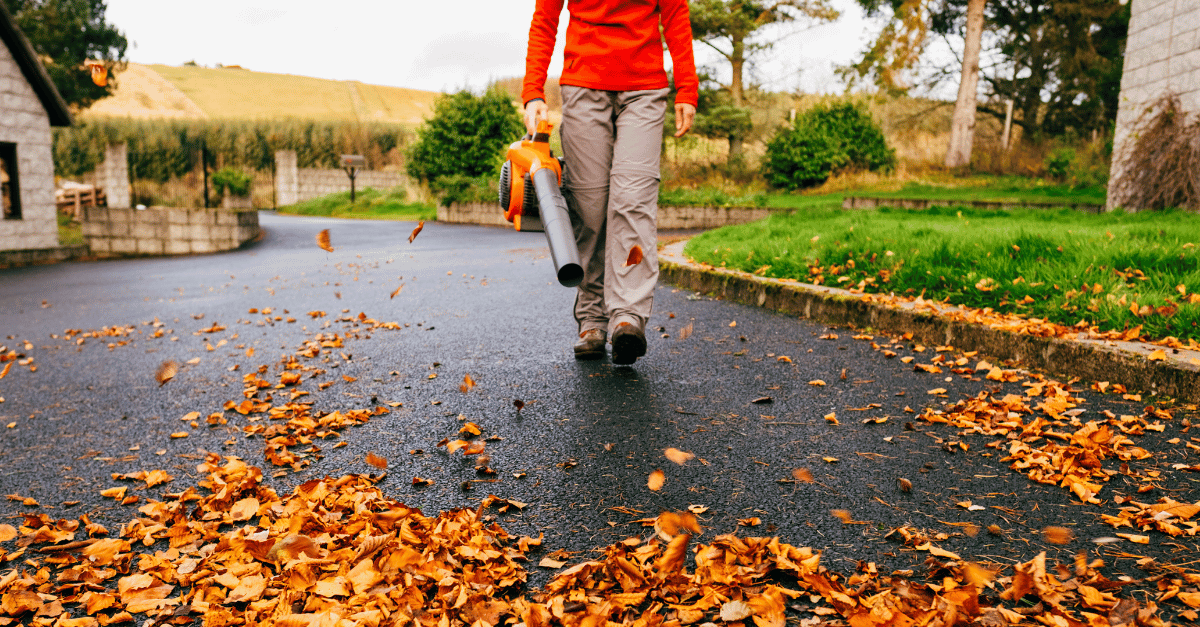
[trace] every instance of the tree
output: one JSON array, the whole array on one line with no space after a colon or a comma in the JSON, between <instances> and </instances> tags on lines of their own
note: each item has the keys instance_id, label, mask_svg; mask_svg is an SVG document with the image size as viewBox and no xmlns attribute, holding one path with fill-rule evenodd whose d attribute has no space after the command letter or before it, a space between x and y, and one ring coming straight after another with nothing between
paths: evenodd
<instances>
[{"instance_id":1,"label":"tree","mask_svg":"<svg viewBox=\"0 0 1200 627\"><path fill-rule=\"evenodd\" d=\"M1107 131L1115 121L1130 7L1115 0L987 0L982 12L985 47L979 77L983 83L984 101L978 109L1001 120L1005 114L1003 102L1012 99L1015 111L1013 122L1031 136ZM930 87L955 75L921 66L930 34L958 43L967 30L972 0L857 0L869 15L885 17L885 24L875 42L865 50L860 61L842 72L849 80L870 79L888 91L903 92L919 83Z\"/></svg>"},{"instance_id":2,"label":"tree","mask_svg":"<svg viewBox=\"0 0 1200 627\"><path fill-rule=\"evenodd\" d=\"M433 117L425 121L417 131L417 139L408 152L407 173L430 183L441 177L454 176L478 177L495 174L503 159L504 148L525 134L525 128L522 117L509 97L499 89L494 88L479 97L466 90L450 95L443 95L435 102Z\"/></svg>"},{"instance_id":3,"label":"tree","mask_svg":"<svg viewBox=\"0 0 1200 627\"><path fill-rule=\"evenodd\" d=\"M945 160L946 166L952 168L964 166L970 163L973 143L977 108L977 95L980 70L980 54L983 25L985 0L969 0L964 41L964 50L958 97L953 115L949 146Z\"/></svg>"},{"instance_id":4,"label":"tree","mask_svg":"<svg viewBox=\"0 0 1200 627\"><path fill-rule=\"evenodd\" d=\"M123 33L105 20L106 0L3 0L17 23L42 59L48 73L64 100L75 109L84 109L94 102L111 94L116 82L110 79L104 87L93 82L90 71L84 64L89 61L99 61L110 77L126 68L124 60L128 43Z\"/></svg>"},{"instance_id":5,"label":"tree","mask_svg":"<svg viewBox=\"0 0 1200 627\"><path fill-rule=\"evenodd\" d=\"M770 48L771 42L753 41L754 32L768 25L806 19L816 22L835 20L840 13L831 7L829 0L697 0L690 4L690 14L693 37L713 49L729 61L732 72L728 89L731 107L741 109L745 108L743 72L746 64L754 55ZM731 160L740 154L745 133L734 127L732 134L728 135ZM734 112L724 112L723 117L728 121L742 115Z\"/></svg>"}]
</instances>

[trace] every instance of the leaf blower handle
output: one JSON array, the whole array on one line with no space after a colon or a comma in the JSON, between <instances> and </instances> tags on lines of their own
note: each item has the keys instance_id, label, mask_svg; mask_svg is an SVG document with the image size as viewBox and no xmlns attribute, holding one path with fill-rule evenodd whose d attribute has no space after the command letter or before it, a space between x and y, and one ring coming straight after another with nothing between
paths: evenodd
<instances>
[{"instance_id":1,"label":"leaf blower handle","mask_svg":"<svg viewBox=\"0 0 1200 627\"><path fill-rule=\"evenodd\" d=\"M565 200L561 193L556 172L549 168L540 168L533 173L532 179L538 200L545 233L555 267L558 281L565 287L577 287L583 280L583 270Z\"/></svg>"}]
</instances>

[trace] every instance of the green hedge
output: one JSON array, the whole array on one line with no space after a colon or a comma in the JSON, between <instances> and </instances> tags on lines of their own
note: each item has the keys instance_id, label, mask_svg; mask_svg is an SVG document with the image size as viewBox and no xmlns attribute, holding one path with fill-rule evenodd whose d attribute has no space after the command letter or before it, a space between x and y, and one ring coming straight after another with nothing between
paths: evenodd
<instances>
[{"instance_id":1,"label":"green hedge","mask_svg":"<svg viewBox=\"0 0 1200 627\"><path fill-rule=\"evenodd\" d=\"M364 154L373 167L379 167L384 160L400 160L397 150L404 147L413 135L403 125L290 120L268 121L211 120L199 121L139 120L124 118L86 119L74 126L53 129L53 149L56 172L62 176L76 176L93 171L103 160L107 143L128 143L130 178L164 182L191 172L199 166L202 145L207 147L209 168L233 167L248 171L274 169L274 152L285 149L296 150L300 167L337 168L340 154Z\"/></svg>"}]
</instances>

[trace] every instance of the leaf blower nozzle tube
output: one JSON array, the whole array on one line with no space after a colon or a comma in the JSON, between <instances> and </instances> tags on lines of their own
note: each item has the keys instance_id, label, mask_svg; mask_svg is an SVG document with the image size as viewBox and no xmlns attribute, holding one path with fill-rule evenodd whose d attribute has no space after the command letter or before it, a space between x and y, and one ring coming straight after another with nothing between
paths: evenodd
<instances>
[{"instance_id":1,"label":"leaf blower nozzle tube","mask_svg":"<svg viewBox=\"0 0 1200 627\"><path fill-rule=\"evenodd\" d=\"M565 287L576 287L583 281L583 270L565 200L560 191L557 175L553 170L545 168L534 171L532 178L538 201L545 233L555 267L558 281Z\"/></svg>"}]
</instances>

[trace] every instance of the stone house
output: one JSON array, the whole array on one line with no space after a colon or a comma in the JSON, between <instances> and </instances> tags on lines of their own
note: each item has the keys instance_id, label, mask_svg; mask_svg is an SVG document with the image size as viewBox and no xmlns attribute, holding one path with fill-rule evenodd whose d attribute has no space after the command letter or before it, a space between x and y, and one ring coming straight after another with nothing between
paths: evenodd
<instances>
[{"instance_id":1,"label":"stone house","mask_svg":"<svg viewBox=\"0 0 1200 627\"><path fill-rule=\"evenodd\" d=\"M52 249L59 245L54 190L54 166L52 154L51 126L70 126L71 118L67 105L55 87L29 41L19 29L4 3L0 2L0 78L0 203L4 212L0 221L0 250Z\"/></svg>"},{"instance_id":2,"label":"stone house","mask_svg":"<svg viewBox=\"0 0 1200 627\"><path fill-rule=\"evenodd\" d=\"M1183 111L1200 115L1200 3L1195 0L1132 0L1132 5L1124 60L1114 145L1114 157L1111 168L1108 202L1110 208L1124 204L1114 183L1124 168L1119 156L1124 153L1138 119L1150 104L1168 93L1178 95Z\"/></svg>"}]
</instances>

